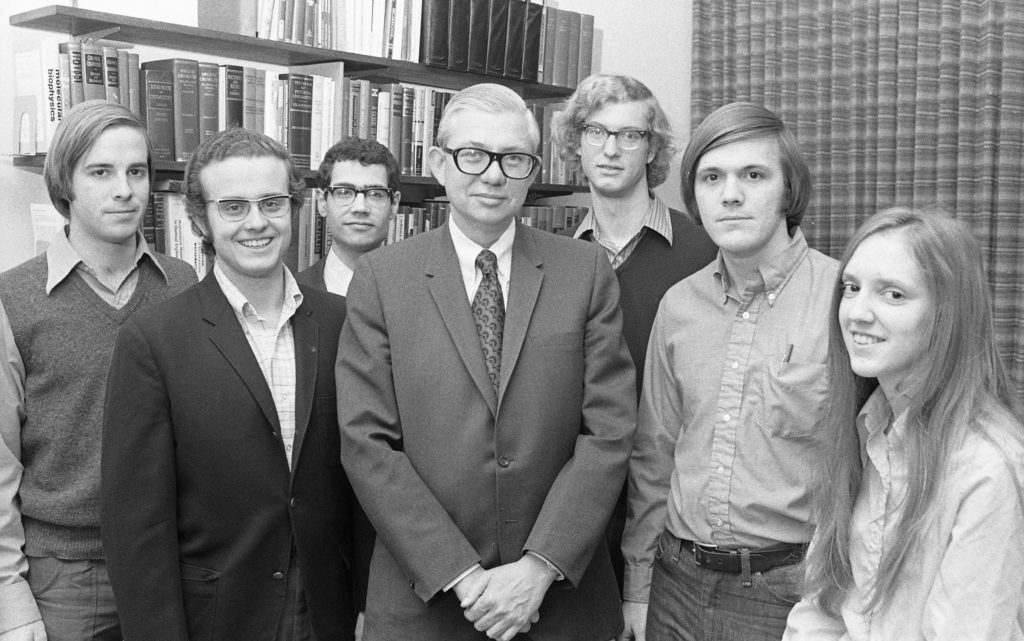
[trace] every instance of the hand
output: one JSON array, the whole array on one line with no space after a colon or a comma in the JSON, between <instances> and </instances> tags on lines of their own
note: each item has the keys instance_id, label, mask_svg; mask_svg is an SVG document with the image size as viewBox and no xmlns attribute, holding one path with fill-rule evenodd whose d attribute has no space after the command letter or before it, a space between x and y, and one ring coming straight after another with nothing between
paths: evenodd
<instances>
[{"instance_id":1,"label":"hand","mask_svg":"<svg viewBox=\"0 0 1024 641\"><path fill-rule=\"evenodd\" d=\"M460 602L460 605L464 610L473 605L484 591L490 578L490 574L478 566L471 572L457 583L452 589Z\"/></svg>"},{"instance_id":2,"label":"hand","mask_svg":"<svg viewBox=\"0 0 1024 641\"><path fill-rule=\"evenodd\" d=\"M526 631L539 620L538 610L548 589L555 578L555 574L541 561L531 555L525 555L517 561L488 571L489 580L483 593L465 612L466 618L472 622L478 631L486 632L489 638L501 641L510 641L516 634Z\"/></svg>"},{"instance_id":3,"label":"hand","mask_svg":"<svg viewBox=\"0 0 1024 641\"><path fill-rule=\"evenodd\" d=\"M627 601L623 601L622 608L623 617L625 622L623 632L618 636L618 641L645 641L646 637L646 622L648 610L648 604L639 602Z\"/></svg>"},{"instance_id":4,"label":"hand","mask_svg":"<svg viewBox=\"0 0 1024 641\"><path fill-rule=\"evenodd\" d=\"M43 620L38 620L0 634L0 641L47 641L47 636L44 625Z\"/></svg>"}]
</instances>

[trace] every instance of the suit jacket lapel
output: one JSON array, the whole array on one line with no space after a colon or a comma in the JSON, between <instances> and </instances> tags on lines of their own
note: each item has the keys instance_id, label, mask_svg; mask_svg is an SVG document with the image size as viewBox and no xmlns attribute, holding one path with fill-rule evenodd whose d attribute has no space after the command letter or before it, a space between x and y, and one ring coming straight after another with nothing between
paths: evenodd
<instances>
[{"instance_id":1,"label":"suit jacket lapel","mask_svg":"<svg viewBox=\"0 0 1024 641\"><path fill-rule=\"evenodd\" d=\"M243 381L275 431L280 432L280 425L272 395L254 354L235 315L215 278L211 271L204 279L199 289L203 318L213 326L210 332L210 339Z\"/></svg>"},{"instance_id":2,"label":"suit jacket lapel","mask_svg":"<svg viewBox=\"0 0 1024 641\"><path fill-rule=\"evenodd\" d=\"M444 226L434 237L432 246L429 251L425 268L428 288L449 333L469 374L486 400L492 412L497 412L497 398L487 373L480 341L466 295L466 291L457 256L448 230Z\"/></svg>"},{"instance_id":3,"label":"suit jacket lapel","mask_svg":"<svg viewBox=\"0 0 1024 641\"><path fill-rule=\"evenodd\" d=\"M318 364L318 325L312 318L312 309L304 302L297 310L292 320L296 366L295 415L295 433L292 460L292 473L296 470L312 411Z\"/></svg>"},{"instance_id":4,"label":"suit jacket lapel","mask_svg":"<svg viewBox=\"0 0 1024 641\"><path fill-rule=\"evenodd\" d=\"M499 391L499 404L518 359L537 300L543 279L543 272L540 268L543 263L527 228L517 224L516 235L513 246L510 285L503 336Z\"/></svg>"}]
</instances>

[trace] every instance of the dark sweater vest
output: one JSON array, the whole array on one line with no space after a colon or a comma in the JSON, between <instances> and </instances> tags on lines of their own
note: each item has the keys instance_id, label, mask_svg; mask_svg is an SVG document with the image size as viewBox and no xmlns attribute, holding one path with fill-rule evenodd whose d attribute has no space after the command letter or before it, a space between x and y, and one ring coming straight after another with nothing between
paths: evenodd
<instances>
[{"instance_id":1,"label":"dark sweater vest","mask_svg":"<svg viewBox=\"0 0 1024 641\"><path fill-rule=\"evenodd\" d=\"M678 211L669 209L673 238L671 247L662 236L650 230L646 231L637 246L624 263L616 269L620 290L620 304L623 315L623 333L636 368L636 388L639 399L650 332L662 297L671 286L706 266L716 258L718 250L704 229ZM563 233L571 236L576 232L574 228Z\"/></svg>"},{"instance_id":2,"label":"dark sweater vest","mask_svg":"<svg viewBox=\"0 0 1024 641\"><path fill-rule=\"evenodd\" d=\"M167 284L148 259L141 263L138 282L131 298L121 309L114 309L99 297L75 270L46 295L47 262L44 254L0 275L0 296L25 368L25 419L21 431L23 477L19 492L26 543L24 553L34 556L53 556L65 559L102 559L99 524L100 450L105 387L115 340L122 323L138 309L177 294L196 281L194 270L183 262L165 257L159 258L168 278Z\"/></svg>"}]
</instances>

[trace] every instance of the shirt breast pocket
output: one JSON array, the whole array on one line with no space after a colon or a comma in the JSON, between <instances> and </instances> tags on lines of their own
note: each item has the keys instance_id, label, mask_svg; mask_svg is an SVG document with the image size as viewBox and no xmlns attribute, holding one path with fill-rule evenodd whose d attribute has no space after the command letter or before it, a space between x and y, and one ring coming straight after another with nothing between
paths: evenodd
<instances>
[{"instance_id":1,"label":"shirt breast pocket","mask_svg":"<svg viewBox=\"0 0 1024 641\"><path fill-rule=\"evenodd\" d=\"M762 378L762 393L763 411L758 420L761 429L774 437L791 439L796 438L809 438L818 432L824 417L824 409L828 385L828 372L825 363L770 363Z\"/></svg>"}]
</instances>

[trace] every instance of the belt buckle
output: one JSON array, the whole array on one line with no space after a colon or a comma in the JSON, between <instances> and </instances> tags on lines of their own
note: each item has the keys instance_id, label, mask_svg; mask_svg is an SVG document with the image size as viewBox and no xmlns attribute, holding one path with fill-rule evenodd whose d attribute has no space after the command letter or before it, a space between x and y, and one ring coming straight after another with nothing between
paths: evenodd
<instances>
[{"instance_id":1,"label":"belt buckle","mask_svg":"<svg viewBox=\"0 0 1024 641\"><path fill-rule=\"evenodd\" d=\"M702 544L698 542L693 542L691 552L696 565L700 567L707 567L706 559L704 555L717 552L718 551L717 546Z\"/></svg>"}]
</instances>

